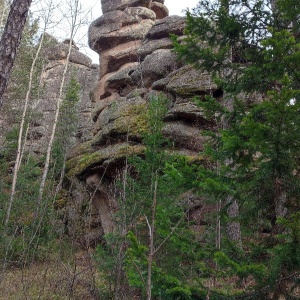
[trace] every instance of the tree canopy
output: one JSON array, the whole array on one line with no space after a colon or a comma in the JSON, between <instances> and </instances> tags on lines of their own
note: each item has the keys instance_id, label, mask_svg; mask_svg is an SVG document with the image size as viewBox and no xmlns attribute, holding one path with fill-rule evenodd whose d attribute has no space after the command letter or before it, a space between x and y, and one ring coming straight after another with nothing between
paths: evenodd
<instances>
[{"instance_id":1,"label":"tree canopy","mask_svg":"<svg viewBox=\"0 0 300 300\"><path fill-rule=\"evenodd\" d=\"M230 197L237 200L241 213L234 219L242 225L243 251L248 252L247 263L264 263L268 271L262 284L275 293L275 298L282 294L292 298L292 292L284 288L281 279L298 273L300 269L299 251L294 251L298 246L299 240L294 231L300 221L298 212L299 206L300 185L299 170L300 144L299 128L300 122L299 110L300 100L299 78L300 74L300 53L299 28L300 2L295 0L260 1L256 0L216 1L201 0L195 10L187 12L186 36L182 41L173 36L175 48L179 58L201 70L209 72L223 93L223 102L208 94L204 101L197 101L209 118L216 120L214 130L207 133L210 137L205 154L212 163L212 168L201 168L197 173L197 187L200 192L222 205L221 214L229 204L224 199ZM264 232L270 232L270 239L260 240ZM231 216L224 214L223 223L229 220Z\"/></svg>"}]
</instances>

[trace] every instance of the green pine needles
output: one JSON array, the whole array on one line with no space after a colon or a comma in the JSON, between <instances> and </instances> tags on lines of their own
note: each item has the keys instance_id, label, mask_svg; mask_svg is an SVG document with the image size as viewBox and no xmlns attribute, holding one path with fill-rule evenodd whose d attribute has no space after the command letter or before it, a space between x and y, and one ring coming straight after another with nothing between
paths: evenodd
<instances>
[{"instance_id":1,"label":"green pine needles","mask_svg":"<svg viewBox=\"0 0 300 300\"><path fill-rule=\"evenodd\" d=\"M119 299L127 299L127 297L139 295L140 299L192 299L193 289L192 277L196 271L192 264L197 246L192 232L189 228L184 208L179 202L179 195L183 190L168 174L168 168L177 158L169 154L170 143L162 136L163 118L167 111L167 100L161 96L150 99L148 104L147 119L149 131L143 140L146 147L143 156L137 156L130 158L120 185L123 189L119 202L118 212L115 214L116 232L105 239L110 253L109 257L113 257L115 273L113 277L108 277L108 283L114 283L110 295ZM106 267L100 262L108 259L98 257L103 253L103 246L99 245L97 259L100 263L100 269Z\"/></svg>"},{"instance_id":2,"label":"green pine needles","mask_svg":"<svg viewBox=\"0 0 300 300\"><path fill-rule=\"evenodd\" d=\"M207 198L219 205L220 223L223 227L233 222L241 227L241 242L239 248L234 248L230 239L229 248L223 234L220 251L215 258L219 268L229 267L241 280L247 274L246 279L255 278L254 285L245 284L244 293L237 299L250 299L249 290L255 290L266 298L266 291L273 292L273 299L278 299L283 295L289 299L296 297L295 288L298 284L295 276L300 272L297 230L299 225L300 165L300 138L299 134L300 118L299 112L300 94L300 61L299 20L300 6L299 1L277 0L270 5L269 1L200 1L197 9L192 12L187 12L186 38L181 42L173 37L175 49L180 59L192 64L198 69L210 72L218 86L224 91L223 102L207 95L205 101L197 101L208 117L216 122L214 130L206 133L210 138L205 151L206 159L211 162L210 168L200 167L196 175L195 188ZM234 216L230 215L230 206L237 204L238 212Z\"/></svg>"}]
</instances>

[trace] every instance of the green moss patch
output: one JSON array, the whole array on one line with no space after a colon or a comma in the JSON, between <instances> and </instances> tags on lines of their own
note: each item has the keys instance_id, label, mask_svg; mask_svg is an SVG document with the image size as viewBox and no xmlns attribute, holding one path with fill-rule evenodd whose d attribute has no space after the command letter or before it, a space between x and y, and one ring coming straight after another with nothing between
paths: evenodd
<instances>
[{"instance_id":1,"label":"green moss patch","mask_svg":"<svg viewBox=\"0 0 300 300\"><path fill-rule=\"evenodd\" d=\"M97 165L101 166L105 161L109 160L112 162L115 160L129 156L143 153L145 147L141 145L137 145L131 146L126 143L122 143L104 148L93 153L79 156L72 159L68 161L66 165L67 175L68 178L71 178L75 176L79 176L86 172L91 168Z\"/></svg>"}]
</instances>

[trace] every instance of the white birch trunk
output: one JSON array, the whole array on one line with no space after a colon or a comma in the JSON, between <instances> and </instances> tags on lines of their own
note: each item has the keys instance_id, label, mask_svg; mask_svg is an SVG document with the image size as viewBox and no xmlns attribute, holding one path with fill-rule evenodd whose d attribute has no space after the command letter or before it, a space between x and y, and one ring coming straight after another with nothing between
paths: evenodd
<instances>
[{"instance_id":1,"label":"white birch trunk","mask_svg":"<svg viewBox=\"0 0 300 300\"><path fill-rule=\"evenodd\" d=\"M38 211L41 205L47 177L49 169L51 154L55 136L56 130L58 123L61 105L63 100L63 90L65 83L67 73L69 64L70 56L72 48L72 44L75 32L75 28L77 21L78 8L79 4L79 0L75 0L75 7L74 12L75 12L72 16L71 31L68 52L62 77L57 101L55 114L51 133L47 149L45 163L41 180L37 202L37 209Z\"/></svg>"},{"instance_id":2,"label":"white birch trunk","mask_svg":"<svg viewBox=\"0 0 300 300\"><path fill-rule=\"evenodd\" d=\"M14 167L12 185L11 189L10 198L6 215L5 224L6 226L8 223L10 218L12 206L13 204L16 191L16 187L19 169L21 164L22 156L22 146L26 141L26 134L23 142L23 133L25 125L25 121L28 109L29 102L32 86L34 70L42 47L49 17L49 13L47 17L41 39L38 48L31 66L27 91L26 93L24 106L22 116L19 133L18 141L17 154Z\"/></svg>"}]
</instances>

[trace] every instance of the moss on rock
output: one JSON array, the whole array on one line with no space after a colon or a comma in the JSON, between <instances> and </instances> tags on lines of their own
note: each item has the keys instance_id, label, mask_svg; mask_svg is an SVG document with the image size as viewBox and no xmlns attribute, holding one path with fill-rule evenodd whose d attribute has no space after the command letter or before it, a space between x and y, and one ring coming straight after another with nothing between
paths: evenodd
<instances>
[{"instance_id":1,"label":"moss on rock","mask_svg":"<svg viewBox=\"0 0 300 300\"><path fill-rule=\"evenodd\" d=\"M101 130L94 136L92 144L93 146L105 144L108 139L118 137L124 137L123 141L126 136L137 138L141 138L142 135L146 133L148 129L147 116L147 102L140 97L135 97L122 102L121 103L113 102L103 116L102 115L104 122L101 123Z\"/></svg>"},{"instance_id":2,"label":"moss on rock","mask_svg":"<svg viewBox=\"0 0 300 300\"><path fill-rule=\"evenodd\" d=\"M145 148L144 146L140 145L130 145L126 143L122 143L104 148L97 151L93 153L79 156L72 159L68 161L66 165L67 177L70 178L83 175L83 174L88 172L88 170L96 166L101 166L108 160L112 162L119 159L138 154L142 154Z\"/></svg>"},{"instance_id":3,"label":"moss on rock","mask_svg":"<svg viewBox=\"0 0 300 300\"><path fill-rule=\"evenodd\" d=\"M88 141L83 143L72 149L73 150L69 153L68 157L71 158L77 157L84 154L85 155L89 153L93 153L95 151L92 146L92 140L90 140Z\"/></svg>"},{"instance_id":4,"label":"moss on rock","mask_svg":"<svg viewBox=\"0 0 300 300\"><path fill-rule=\"evenodd\" d=\"M116 122L116 127L123 128L125 128L127 133L140 136L144 134L148 131L147 111L147 107L146 103L139 103L129 107L123 111L120 117Z\"/></svg>"}]
</instances>

